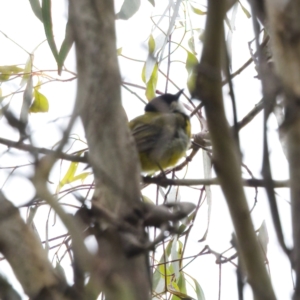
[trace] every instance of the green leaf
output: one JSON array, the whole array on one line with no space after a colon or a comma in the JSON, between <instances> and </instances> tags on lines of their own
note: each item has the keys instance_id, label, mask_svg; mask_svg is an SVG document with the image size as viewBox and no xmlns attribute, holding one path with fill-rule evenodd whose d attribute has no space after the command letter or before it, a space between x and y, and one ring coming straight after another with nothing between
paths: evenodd
<instances>
[{"instance_id":1,"label":"green leaf","mask_svg":"<svg viewBox=\"0 0 300 300\"><path fill-rule=\"evenodd\" d=\"M168 285L168 292L169 292L173 295L172 300L183 300L181 299L188 300L193 300L193 298L189 296L185 293L181 291L180 290L177 284L173 281L174 282L170 282L172 283Z\"/></svg>"},{"instance_id":2,"label":"green leaf","mask_svg":"<svg viewBox=\"0 0 300 300\"><path fill-rule=\"evenodd\" d=\"M69 167L65 175L62 180L61 180L59 184L58 189L59 190L65 185L68 183L72 182L76 171L78 167L78 162L71 162Z\"/></svg>"},{"instance_id":3,"label":"green leaf","mask_svg":"<svg viewBox=\"0 0 300 300\"><path fill-rule=\"evenodd\" d=\"M25 90L23 94L23 100L21 109L20 120L25 124L27 124L28 120L28 115L30 106L32 101L33 95L33 83L32 76L30 76L27 82Z\"/></svg>"},{"instance_id":4,"label":"green leaf","mask_svg":"<svg viewBox=\"0 0 300 300\"><path fill-rule=\"evenodd\" d=\"M121 55L122 53L122 48L123 47L117 49L117 55Z\"/></svg>"},{"instance_id":5,"label":"green leaf","mask_svg":"<svg viewBox=\"0 0 300 300\"><path fill-rule=\"evenodd\" d=\"M146 63L145 63L142 70L141 77L142 80L145 84L146 82Z\"/></svg>"},{"instance_id":6,"label":"green leaf","mask_svg":"<svg viewBox=\"0 0 300 300\"><path fill-rule=\"evenodd\" d=\"M124 0L123 4L119 12L118 14L117 12L116 18L119 19L127 20L133 16L138 10L140 6L140 0Z\"/></svg>"},{"instance_id":7,"label":"green leaf","mask_svg":"<svg viewBox=\"0 0 300 300\"><path fill-rule=\"evenodd\" d=\"M24 70L24 69L19 67L16 65L9 65L7 66L0 66L0 73L19 74L18 73L25 71Z\"/></svg>"},{"instance_id":8,"label":"green leaf","mask_svg":"<svg viewBox=\"0 0 300 300\"><path fill-rule=\"evenodd\" d=\"M92 174L91 172L84 172L78 175L74 176L72 182L76 181L77 180L81 180L82 183L88 176Z\"/></svg>"},{"instance_id":9,"label":"green leaf","mask_svg":"<svg viewBox=\"0 0 300 300\"><path fill-rule=\"evenodd\" d=\"M195 287L195 291L197 296L197 300L205 300L205 296L203 291L200 285L197 280L190 276L190 278L194 281Z\"/></svg>"},{"instance_id":10,"label":"green leaf","mask_svg":"<svg viewBox=\"0 0 300 300\"><path fill-rule=\"evenodd\" d=\"M145 94L148 100L151 100L156 97L156 88L158 77L158 64L156 63L153 70L152 74L149 80L146 85L146 90Z\"/></svg>"},{"instance_id":11,"label":"green leaf","mask_svg":"<svg viewBox=\"0 0 300 300\"><path fill-rule=\"evenodd\" d=\"M185 224L181 224L177 230L178 235L181 236L183 234L187 227Z\"/></svg>"},{"instance_id":12,"label":"green leaf","mask_svg":"<svg viewBox=\"0 0 300 300\"><path fill-rule=\"evenodd\" d=\"M10 74L0 74L0 81L3 82L9 80L10 76Z\"/></svg>"},{"instance_id":13,"label":"green leaf","mask_svg":"<svg viewBox=\"0 0 300 300\"><path fill-rule=\"evenodd\" d=\"M180 272L179 279L178 277L177 283L178 287L181 292L186 294L187 293L186 284L186 280L183 272Z\"/></svg>"},{"instance_id":14,"label":"green leaf","mask_svg":"<svg viewBox=\"0 0 300 300\"><path fill-rule=\"evenodd\" d=\"M238 1L243 11L247 17L247 18L251 18L251 15L249 11L244 7L240 1Z\"/></svg>"},{"instance_id":15,"label":"green leaf","mask_svg":"<svg viewBox=\"0 0 300 300\"><path fill-rule=\"evenodd\" d=\"M267 229L265 221L263 221L259 229L258 234L258 238L260 245L261 245L264 257L266 256L267 252L267 247L269 242L269 238Z\"/></svg>"},{"instance_id":16,"label":"green leaf","mask_svg":"<svg viewBox=\"0 0 300 300\"><path fill-rule=\"evenodd\" d=\"M33 12L40 21L43 22L42 11L39 0L29 0L31 7Z\"/></svg>"},{"instance_id":17,"label":"green leaf","mask_svg":"<svg viewBox=\"0 0 300 300\"><path fill-rule=\"evenodd\" d=\"M71 25L69 19L66 25L65 36L64 40L60 48L59 53L54 39L53 30L51 10L51 0L42 0L42 20L44 27L45 32L49 46L56 61L58 66L58 73L60 76L64 62L72 46L74 41L72 31Z\"/></svg>"},{"instance_id":18,"label":"green leaf","mask_svg":"<svg viewBox=\"0 0 300 300\"><path fill-rule=\"evenodd\" d=\"M179 276L179 260L180 256L177 250L177 241L178 237L176 234L173 239L171 251L171 259L173 262L171 264L173 268L175 275L175 276L178 280Z\"/></svg>"},{"instance_id":19,"label":"green leaf","mask_svg":"<svg viewBox=\"0 0 300 300\"><path fill-rule=\"evenodd\" d=\"M47 98L35 88L34 89L34 98L33 102L30 107L29 110L30 113L41 113L48 112L49 108L49 103Z\"/></svg>"},{"instance_id":20,"label":"green leaf","mask_svg":"<svg viewBox=\"0 0 300 300\"><path fill-rule=\"evenodd\" d=\"M145 203L155 205L153 201L148 197L142 194L142 201Z\"/></svg>"},{"instance_id":21,"label":"green leaf","mask_svg":"<svg viewBox=\"0 0 300 300\"><path fill-rule=\"evenodd\" d=\"M189 47L192 51L195 56L197 54L195 48L194 38L192 37L190 37L188 41L188 45Z\"/></svg>"},{"instance_id":22,"label":"green leaf","mask_svg":"<svg viewBox=\"0 0 300 300\"><path fill-rule=\"evenodd\" d=\"M6 81L11 77L9 76L14 75L24 71L24 69L16 66L17 65L9 65L7 66L0 66L0 81Z\"/></svg>"},{"instance_id":23,"label":"green leaf","mask_svg":"<svg viewBox=\"0 0 300 300\"><path fill-rule=\"evenodd\" d=\"M187 86L190 93L191 93L194 91L195 85L196 76L195 75L194 68L198 63L198 61L195 55L192 53L188 51L187 50L186 68L188 75Z\"/></svg>"},{"instance_id":24,"label":"green leaf","mask_svg":"<svg viewBox=\"0 0 300 300\"><path fill-rule=\"evenodd\" d=\"M27 60L25 65L24 72L25 73L22 77L22 79L20 83L20 87L23 87L27 82L31 75L30 74L32 70L32 66L34 57L33 55L29 55L28 59Z\"/></svg>"},{"instance_id":25,"label":"green leaf","mask_svg":"<svg viewBox=\"0 0 300 300\"><path fill-rule=\"evenodd\" d=\"M226 14L225 17L225 22L227 25L230 31L233 32L233 31L230 20L228 18Z\"/></svg>"},{"instance_id":26,"label":"green leaf","mask_svg":"<svg viewBox=\"0 0 300 300\"><path fill-rule=\"evenodd\" d=\"M197 8L190 4L192 11L196 14L201 15L205 15L208 13Z\"/></svg>"},{"instance_id":27,"label":"green leaf","mask_svg":"<svg viewBox=\"0 0 300 300\"><path fill-rule=\"evenodd\" d=\"M187 69L189 75L192 71L193 72L194 67L198 64L198 61L195 55L192 53L188 51L186 51L187 53L186 65L186 69Z\"/></svg>"},{"instance_id":28,"label":"green leaf","mask_svg":"<svg viewBox=\"0 0 300 300\"><path fill-rule=\"evenodd\" d=\"M163 253L158 263L159 265L155 270L153 274L153 281L152 279L153 290L159 293L160 292L158 289L160 285L160 283L163 283L164 286L165 280L165 269L164 264L166 261L166 260L170 255L172 245L172 241L170 241L167 246L165 250L165 253ZM162 267L164 268L161 268Z\"/></svg>"},{"instance_id":29,"label":"green leaf","mask_svg":"<svg viewBox=\"0 0 300 300\"><path fill-rule=\"evenodd\" d=\"M65 60L72 46L74 41L72 32L72 28L70 20L70 16L66 25L65 36L65 37L60 49L58 56L57 62L58 66L58 74L60 75Z\"/></svg>"},{"instance_id":30,"label":"green leaf","mask_svg":"<svg viewBox=\"0 0 300 300\"><path fill-rule=\"evenodd\" d=\"M149 38L148 45L150 55L151 54L153 54L155 50L155 41L152 34L151 34Z\"/></svg>"},{"instance_id":31,"label":"green leaf","mask_svg":"<svg viewBox=\"0 0 300 300\"><path fill-rule=\"evenodd\" d=\"M192 93L195 89L196 80L196 76L194 72L193 72L188 76L187 85L188 89L191 94L192 94Z\"/></svg>"},{"instance_id":32,"label":"green leaf","mask_svg":"<svg viewBox=\"0 0 300 300\"><path fill-rule=\"evenodd\" d=\"M54 39L52 22L51 9L51 0L42 0L42 13L44 28L48 43L56 61L58 62L58 52Z\"/></svg>"}]
</instances>

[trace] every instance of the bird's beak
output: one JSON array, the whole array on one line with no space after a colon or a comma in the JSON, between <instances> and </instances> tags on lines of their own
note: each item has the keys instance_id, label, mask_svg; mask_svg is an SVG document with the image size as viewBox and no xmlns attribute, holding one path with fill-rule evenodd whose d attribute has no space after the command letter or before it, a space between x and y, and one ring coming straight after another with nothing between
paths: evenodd
<instances>
[{"instance_id":1,"label":"bird's beak","mask_svg":"<svg viewBox=\"0 0 300 300\"><path fill-rule=\"evenodd\" d=\"M181 97L180 96L184 91L184 89L182 89L177 93L176 94L177 98Z\"/></svg>"}]
</instances>

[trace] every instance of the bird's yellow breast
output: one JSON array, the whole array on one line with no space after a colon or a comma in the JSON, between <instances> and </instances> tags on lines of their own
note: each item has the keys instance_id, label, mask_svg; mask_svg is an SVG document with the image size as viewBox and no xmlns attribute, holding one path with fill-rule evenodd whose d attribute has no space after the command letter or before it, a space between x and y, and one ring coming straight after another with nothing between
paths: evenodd
<instances>
[{"instance_id":1,"label":"bird's yellow breast","mask_svg":"<svg viewBox=\"0 0 300 300\"><path fill-rule=\"evenodd\" d=\"M190 142L191 132L191 125L188 117L180 113L172 113L164 114L154 112L156 113L147 113L132 120L129 124L132 134L135 139L140 160L142 171L148 174L152 174L160 170L164 170L175 165L185 154Z\"/></svg>"}]
</instances>

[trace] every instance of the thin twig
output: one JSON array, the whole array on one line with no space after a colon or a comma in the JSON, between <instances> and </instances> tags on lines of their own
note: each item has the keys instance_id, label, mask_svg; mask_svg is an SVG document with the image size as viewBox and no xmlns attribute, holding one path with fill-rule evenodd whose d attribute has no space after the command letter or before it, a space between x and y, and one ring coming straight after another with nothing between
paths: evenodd
<instances>
[{"instance_id":1,"label":"thin twig","mask_svg":"<svg viewBox=\"0 0 300 300\"><path fill-rule=\"evenodd\" d=\"M31 153L35 153L49 155L56 155L58 159L63 159L68 161L77 162L87 163L88 162L87 157L83 156L84 157L81 157L74 155L67 154L62 152L58 153L56 150L52 150L45 148L36 147L22 142L17 142L2 138L0 138L0 144L6 145L6 146Z\"/></svg>"}]
</instances>

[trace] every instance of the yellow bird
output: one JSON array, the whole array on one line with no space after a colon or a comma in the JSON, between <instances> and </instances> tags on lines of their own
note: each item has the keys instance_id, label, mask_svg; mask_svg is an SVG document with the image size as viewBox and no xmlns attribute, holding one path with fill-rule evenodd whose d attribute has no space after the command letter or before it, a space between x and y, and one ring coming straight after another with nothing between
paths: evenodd
<instances>
[{"instance_id":1,"label":"yellow bird","mask_svg":"<svg viewBox=\"0 0 300 300\"><path fill-rule=\"evenodd\" d=\"M157 97L150 101L145 107L145 113L137 117L129 122L129 126L136 143L137 148L139 155L142 172L146 173L150 175L160 170L164 170L175 165L185 155L190 143L191 133L191 128L190 119L185 110L179 98L183 91L182 89L176 94L164 94Z\"/></svg>"}]
</instances>

